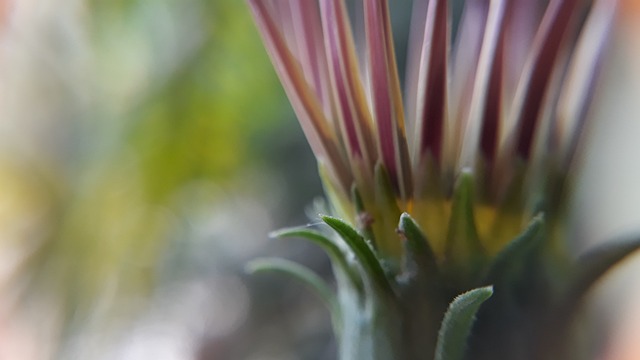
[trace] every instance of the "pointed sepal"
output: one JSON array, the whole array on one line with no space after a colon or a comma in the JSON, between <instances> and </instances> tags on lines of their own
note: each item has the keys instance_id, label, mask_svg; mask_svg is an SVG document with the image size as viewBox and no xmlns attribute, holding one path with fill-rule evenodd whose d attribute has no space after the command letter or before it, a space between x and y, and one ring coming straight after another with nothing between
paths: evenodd
<instances>
[{"instance_id":1,"label":"pointed sepal","mask_svg":"<svg viewBox=\"0 0 640 360\"><path fill-rule=\"evenodd\" d=\"M346 276L354 287L361 291L362 287L362 280L356 271L355 268L350 265L347 259L347 254L332 240L317 231L303 227L297 227L293 228L286 228L270 233L270 237L275 238L286 238L297 237L305 239L317 245L323 249L332 261L335 271L342 271Z\"/></svg>"},{"instance_id":2,"label":"pointed sepal","mask_svg":"<svg viewBox=\"0 0 640 360\"><path fill-rule=\"evenodd\" d=\"M375 182L376 220L373 225L375 233L378 234L376 245L379 247L381 254L388 258L399 258L401 251L401 247L399 242L395 233L397 219L399 219L401 212L397 202L395 193L388 173L386 169L382 164L378 163L375 168L374 178Z\"/></svg>"},{"instance_id":3,"label":"pointed sepal","mask_svg":"<svg viewBox=\"0 0 640 360\"><path fill-rule=\"evenodd\" d=\"M325 304L332 314L335 324L339 324L336 321L340 319L340 309L335 294L326 282L314 272L308 268L292 261L280 258L261 258L250 261L245 267L245 272L252 274L262 272L280 272L291 276L302 282L315 292Z\"/></svg>"},{"instance_id":4,"label":"pointed sepal","mask_svg":"<svg viewBox=\"0 0 640 360\"><path fill-rule=\"evenodd\" d=\"M640 248L640 239L635 239L630 241L623 241L609 242L595 249L589 251L585 254L579 257L576 264L577 271L569 288L569 293L566 301L573 304L567 306L572 308L594 285L599 280L611 269Z\"/></svg>"},{"instance_id":5,"label":"pointed sepal","mask_svg":"<svg viewBox=\"0 0 640 360\"><path fill-rule=\"evenodd\" d=\"M337 218L329 216L323 215L322 220L339 234L346 244L353 252L358 262L361 266L367 276L371 280L371 284L386 292L393 293L393 289L385 272L381 263L378 259L372 247L367 242L355 229L345 222Z\"/></svg>"},{"instance_id":6,"label":"pointed sepal","mask_svg":"<svg viewBox=\"0 0 640 360\"><path fill-rule=\"evenodd\" d=\"M484 250L479 238L476 226L474 211L473 176L469 170L463 170L459 176L456 186L454 190L448 234L445 252L445 257L446 265L454 281L459 281L466 282L480 270L485 260Z\"/></svg>"},{"instance_id":7,"label":"pointed sepal","mask_svg":"<svg viewBox=\"0 0 640 360\"><path fill-rule=\"evenodd\" d=\"M544 229L545 225L544 216L540 214L533 218L525 230L501 250L492 261L487 270L483 280L481 284L508 284L519 279L522 272L526 270L522 267L526 267L530 258L540 246L544 239Z\"/></svg>"},{"instance_id":8,"label":"pointed sepal","mask_svg":"<svg viewBox=\"0 0 640 360\"><path fill-rule=\"evenodd\" d=\"M351 187L351 197L356 213L356 221L358 229L364 236L368 240L375 246L376 241L372 227L374 221L373 216L370 212L366 210L362 197L355 184Z\"/></svg>"},{"instance_id":9,"label":"pointed sepal","mask_svg":"<svg viewBox=\"0 0 640 360\"><path fill-rule=\"evenodd\" d=\"M405 240L405 260L409 263L409 266L415 266L417 271L423 273L427 276L438 276L439 272L437 260L436 256L429 243L426 237L418 225L411 217L408 213L403 213L400 218L398 229L399 233Z\"/></svg>"},{"instance_id":10,"label":"pointed sepal","mask_svg":"<svg viewBox=\"0 0 640 360\"><path fill-rule=\"evenodd\" d=\"M452 301L444 317L439 333L436 347L435 360L463 360L465 356L465 352L468 338L475 320L476 314L484 302L492 296L493 292L493 288L489 286L472 290L458 296Z\"/></svg>"}]
</instances>

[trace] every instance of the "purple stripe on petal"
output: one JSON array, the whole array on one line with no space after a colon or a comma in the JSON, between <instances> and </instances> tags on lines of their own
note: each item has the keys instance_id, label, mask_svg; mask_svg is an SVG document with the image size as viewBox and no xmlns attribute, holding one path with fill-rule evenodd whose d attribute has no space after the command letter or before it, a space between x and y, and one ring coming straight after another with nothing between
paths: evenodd
<instances>
[{"instance_id":1,"label":"purple stripe on petal","mask_svg":"<svg viewBox=\"0 0 640 360\"><path fill-rule=\"evenodd\" d=\"M352 155L361 158L363 155L354 120L352 114L350 101L343 81L337 81L336 84L337 97L339 104L339 106L342 111L343 124L348 143L348 147L350 150ZM338 77L342 79L344 78L344 74L338 69L339 74Z\"/></svg>"},{"instance_id":2,"label":"purple stripe on petal","mask_svg":"<svg viewBox=\"0 0 640 360\"><path fill-rule=\"evenodd\" d=\"M419 94L420 94L418 116L419 156L421 157L430 152L439 163L441 160L443 140L444 124L446 113L447 67L448 31L448 15L447 2L443 0L430 0L426 23L421 62Z\"/></svg>"},{"instance_id":3,"label":"purple stripe on petal","mask_svg":"<svg viewBox=\"0 0 640 360\"><path fill-rule=\"evenodd\" d=\"M371 120L360 78L350 24L343 1L337 0L321 0L320 5L323 24L325 43L333 87L336 89L336 101L345 144L348 148L350 156L360 157L373 168L375 153L371 132Z\"/></svg>"},{"instance_id":4,"label":"purple stripe on petal","mask_svg":"<svg viewBox=\"0 0 640 360\"><path fill-rule=\"evenodd\" d=\"M530 60L532 68L528 76L524 90L522 107L518 111L516 119L517 133L515 148L515 153L525 159L530 158L537 121L541 113L545 93L552 76L555 63L561 48L562 41L566 34L578 4L578 0L554 0L551 1L543 18L542 23L534 41L534 51Z\"/></svg>"},{"instance_id":5,"label":"purple stripe on petal","mask_svg":"<svg viewBox=\"0 0 640 360\"><path fill-rule=\"evenodd\" d=\"M591 11L580 34L577 46L570 62L567 77L560 98L557 111L557 122L552 134L554 148L558 153L559 165L562 169L569 165L573 157L584 126L586 122L587 112L602 63L606 48L611 35L611 29L618 10L618 0L595 0Z\"/></svg>"},{"instance_id":6,"label":"purple stripe on petal","mask_svg":"<svg viewBox=\"0 0 640 360\"><path fill-rule=\"evenodd\" d=\"M489 9L489 0L468 0L465 4L452 54L451 85L451 118L453 122L452 145L455 149L460 148L464 129L467 127L475 78Z\"/></svg>"},{"instance_id":7,"label":"purple stripe on petal","mask_svg":"<svg viewBox=\"0 0 640 360\"><path fill-rule=\"evenodd\" d=\"M411 133L415 126L417 114L416 110L418 87L418 79L420 62L426 17L428 5L428 0L414 0L413 4L408 44L408 49L405 79L405 99L406 116L408 131Z\"/></svg>"},{"instance_id":8,"label":"purple stripe on petal","mask_svg":"<svg viewBox=\"0 0 640 360\"><path fill-rule=\"evenodd\" d=\"M290 1L294 28L294 33L298 35L299 56L300 62L306 76L308 82L312 84L327 117L332 117L332 101L330 97L330 93L327 64L323 45L322 28L318 4L312 1Z\"/></svg>"},{"instance_id":9,"label":"purple stripe on petal","mask_svg":"<svg viewBox=\"0 0 640 360\"><path fill-rule=\"evenodd\" d=\"M348 91L345 85L348 80L343 68L345 64L343 63L344 57L338 33L341 31L338 23L340 22L335 13L335 4L331 1L326 1L322 3L326 6L323 10L323 17L325 21L325 32L329 32L325 36L328 46L328 52L329 60L333 74L336 99L341 120L341 125L344 134L347 147L352 156L362 157L363 154L352 114L353 109L349 97Z\"/></svg>"},{"instance_id":10,"label":"purple stripe on petal","mask_svg":"<svg viewBox=\"0 0 640 360\"><path fill-rule=\"evenodd\" d=\"M544 9L542 2L527 0L512 0L510 4L509 15L506 19L507 25L507 29L505 33L505 55L508 60L505 64L505 79L507 90L512 95L508 100L512 100L519 80L532 45L536 30L540 22Z\"/></svg>"},{"instance_id":11,"label":"purple stripe on petal","mask_svg":"<svg viewBox=\"0 0 640 360\"><path fill-rule=\"evenodd\" d=\"M480 150L489 164L493 164L496 157L497 148L500 126L502 119L503 87L503 79L504 71L503 66L505 41L504 41L506 28L504 18L510 14L509 10L510 6L506 4L507 9L503 10L505 13L500 20L494 53L492 57L490 73L485 106L482 118L483 119L482 130L480 136Z\"/></svg>"},{"instance_id":12,"label":"purple stripe on petal","mask_svg":"<svg viewBox=\"0 0 640 360\"><path fill-rule=\"evenodd\" d=\"M411 186L408 165L408 153L404 131L404 123L399 84L392 37L389 21L388 7L386 1L374 0L366 0L364 5L365 11L365 20L368 49L368 56L371 78L371 91L373 100L374 116L377 125L380 154L393 184L399 192L402 198L407 198L407 193L411 193ZM406 159L403 164L402 159Z\"/></svg>"},{"instance_id":13,"label":"purple stripe on petal","mask_svg":"<svg viewBox=\"0 0 640 360\"><path fill-rule=\"evenodd\" d=\"M480 150L489 164L493 163L496 157L497 146L498 142L499 128L501 122L502 90L503 75L502 71L503 57L503 45L501 41L498 47L495 58L488 90L488 97L483 116L483 123L480 142Z\"/></svg>"},{"instance_id":14,"label":"purple stripe on petal","mask_svg":"<svg viewBox=\"0 0 640 360\"><path fill-rule=\"evenodd\" d=\"M352 181L352 177L344 162L334 133L330 127L314 94L305 79L299 64L292 54L273 17L272 13L273 9L265 1L257 0L248 0L252 12L274 66L281 80L307 138L314 152L318 158L327 160L334 176L338 180L344 191L348 194Z\"/></svg>"}]
</instances>

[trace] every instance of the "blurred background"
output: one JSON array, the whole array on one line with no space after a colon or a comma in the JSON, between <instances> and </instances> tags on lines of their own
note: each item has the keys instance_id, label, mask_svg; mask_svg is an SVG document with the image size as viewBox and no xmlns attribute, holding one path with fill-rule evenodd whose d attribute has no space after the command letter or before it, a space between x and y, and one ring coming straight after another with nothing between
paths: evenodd
<instances>
[{"instance_id":1,"label":"blurred background","mask_svg":"<svg viewBox=\"0 0 640 360\"><path fill-rule=\"evenodd\" d=\"M330 348L328 317L318 300L286 278L244 275L244 263L259 255L276 254L298 259L325 272L326 260L319 253L296 241L285 244L269 240L267 234L278 227L307 223L304 210L321 192L315 162L289 107L243 1L158 0L88 1L64 0L2 2L0 65L0 359L267 359L320 358L317 349Z\"/></svg>"},{"instance_id":2,"label":"blurred background","mask_svg":"<svg viewBox=\"0 0 640 360\"><path fill-rule=\"evenodd\" d=\"M297 260L330 278L326 257L318 250L301 242L269 240L267 234L277 228L308 223L304 209L322 194L314 159L274 73L243 1L227 0L0 0L0 359L247 359L251 360L330 359L336 357L328 316L321 303L295 281L275 274L245 275L244 264L257 256L275 255ZM613 43L616 66L606 74L594 115L598 119L585 160L584 179L577 188L575 231L584 247L606 237L640 229L640 170L636 159L640 108L634 96L640 92L640 47L637 11L627 11ZM405 53L410 6L398 6L393 12L399 56ZM626 265L628 275L606 289L606 294L627 289L640 270ZM634 342L622 336L608 359L639 359L621 351ZM621 308L632 309L632 297L622 297ZM636 333L624 322L618 327L623 334ZM628 1L627 9L637 9L636 1Z\"/></svg>"}]
</instances>

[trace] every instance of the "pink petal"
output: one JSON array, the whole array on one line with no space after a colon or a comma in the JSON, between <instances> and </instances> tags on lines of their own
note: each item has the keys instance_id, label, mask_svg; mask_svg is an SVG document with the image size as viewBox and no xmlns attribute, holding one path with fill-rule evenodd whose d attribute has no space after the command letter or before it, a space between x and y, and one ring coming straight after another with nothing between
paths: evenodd
<instances>
[{"instance_id":1,"label":"pink petal","mask_svg":"<svg viewBox=\"0 0 640 360\"><path fill-rule=\"evenodd\" d=\"M371 168L371 175L376 158L376 153L371 131L371 119L367 103L365 98L356 58L351 29L345 7L344 2L339 0L321 0L320 4L324 33L325 45L333 88L335 89L335 99L338 111L338 117L347 153L353 163L353 158L362 158Z\"/></svg>"},{"instance_id":2,"label":"pink petal","mask_svg":"<svg viewBox=\"0 0 640 360\"><path fill-rule=\"evenodd\" d=\"M409 33L408 48L405 79L405 103L407 126L410 133L415 126L417 116L416 113L418 86L418 79L420 62L426 17L428 6L428 0L414 0L413 3L410 29Z\"/></svg>"},{"instance_id":3,"label":"pink petal","mask_svg":"<svg viewBox=\"0 0 640 360\"><path fill-rule=\"evenodd\" d=\"M326 60L326 55L324 49L324 42L319 8L317 3L312 1L287 1L291 8L291 15L293 23L292 32L297 37L298 51L298 57L308 83L312 85L319 100L323 107L325 114L329 119L333 119L334 115L334 111L332 105L330 82Z\"/></svg>"},{"instance_id":4,"label":"pink petal","mask_svg":"<svg viewBox=\"0 0 640 360\"><path fill-rule=\"evenodd\" d=\"M378 141L381 158L393 184L399 192L402 199L408 199L411 194L412 188L409 165L409 158L404 125L404 118L400 88L389 17L389 11L386 0L365 0L364 4L365 12L365 21L368 50L368 60L371 78L371 89L374 119L377 125Z\"/></svg>"},{"instance_id":5,"label":"pink petal","mask_svg":"<svg viewBox=\"0 0 640 360\"><path fill-rule=\"evenodd\" d=\"M478 149L490 166L494 162L496 152L499 126L502 120L503 57L504 47L505 21L508 5L508 0L497 0L491 2L480 53L471 100L470 114L462 144L462 152L459 167L474 166Z\"/></svg>"},{"instance_id":6,"label":"pink petal","mask_svg":"<svg viewBox=\"0 0 640 360\"><path fill-rule=\"evenodd\" d=\"M452 152L457 152L462 146L463 131L467 126L474 84L489 8L489 0L468 0L465 4L453 50L453 62L451 70L452 77L451 82L451 119L453 123L451 128Z\"/></svg>"},{"instance_id":7,"label":"pink petal","mask_svg":"<svg viewBox=\"0 0 640 360\"><path fill-rule=\"evenodd\" d=\"M545 94L552 77L556 62L561 49L562 41L567 33L579 1L575 0L552 0L549 4L534 40L533 49L529 59L518 89L518 98L519 105L516 104L514 122L515 126L514 150L516 155L525 159L529 159L532 149L533 141L537 123L542 111Z\"/></svg>"},{"instance_id":8,"label":"pink petal","mask_svg":"<svg viewBox=\"0 0 640 360\"><path fill-rule=\"evenodd\" d=\"M342 157L335 134L324 116L322 109L312 89L306 81L300 65L291 52L272 15L272 11L264 0L249 0L249 4L269 54L308 140L316 156L321 159L326 159L334 176L344 191L348 192L352 182L351 177Z\"/></svg>"},{"instance_id":9,"label":"pink petal","mask_svg":"<svg viewBox=\"0 0 640 360\"><path fill-rule=\"evenodd\" d=\"M417 150L416 163L420 163L423 157L429 154L439 163L441 159L443 142L444 124L446 116L447 82L447 57L449 37L447 0L430 0L425 26L419 76L417 114L416 134L418 138L416 142Z\"/></svg>"}]
</instances>

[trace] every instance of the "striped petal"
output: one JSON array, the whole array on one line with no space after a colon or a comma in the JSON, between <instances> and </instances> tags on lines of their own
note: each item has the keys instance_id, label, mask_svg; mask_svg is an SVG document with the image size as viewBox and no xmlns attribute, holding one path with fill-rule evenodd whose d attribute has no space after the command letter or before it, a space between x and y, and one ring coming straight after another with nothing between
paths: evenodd
<instances>
[{"instance_id":1,"label":"striped petal","mask_svg":"<svg viewBox=\"0 0 640 360\"><path fill-rule=\"evenodd\" d=\"M477 150L488 164L492 164L495 157L499 126L502 119L503 56L505 27L505 13L509 4L504 0L493 0L490 5L484 37L471 99L471 108L470 115L462 144L462 152L459 167L475 166Z\"/></svg>"},{"instance_id":2,"label":"striped petal","mask_svg":"<svg viewBox=\"0 0 640 360\"><path fill-rule=\"evenodd\" d=\"M311 84L322 106L326 117L331 120L335 117L335 111L333 108L333 101L331 97L332 90L331 89L326 55L324 49L324 42L319 8L317 2L307 1L282 1L282 3L290 5L293 24L292 33L298 38L297 42L298 48L298 58L308 83Z\"/></svg>"},{"instance_id":3,"label":"striped petal","mask_svg":"<svg viewBox=\"0 0 640 360\"><path fill-rule=\"evenodd\" d=\"M424 31L428 6L428 0L414 0L412 9L409 34L406 65L405 84L405 107L408 132L413 134L417 116L416 112L417 102L418 80L420 61L422 50L422 43L424 35ZM409 141L415 140L409 137Z\"/></svg>"},{"instance_id":4,"label":"striped petal","mask_svg":"<svg viewBox=\"0 0 640 360\"><path fill-rule=\"evenodd\" d=\"M286 41L276 23L272 14L272 10L265 1L257 0L249 0L249 4L271 59L300 122L304 132L316 156L321 159L326 158L335 181L339 183L343 191L348 192L352 181L351 176L339 149L335 133L330 126L324 115L321 107L312 89L306 81L302 70L298 61L294 56L288 46Z\"/></svg>"},{"instance_id":5,"label":"striped petal","mask_svg":"<svg viewBox=\"0 0 640 360\"><path fill-rule=\"evenodd\" d=\"M509 60L504 63L505 67L505 95L507 95L507 105L513 100L517 85L529 54L537 28L540 23L544 10L543 3L539 1L523 0L512 0L510 3L509 15L505 19L507 28L505 32L505 57Z\"/></svg>"},{"instance_id":6,"label":"striped petal","mask_svg":"<svg viewBox=\"0 0 640 360\"><path fill-rule=\"evenodd\" d=\"M380 156L394 186L405 201L411 196L412 186L409 166L409 157L405 132L403 108L391 30L387 0L364 0L366 36L368 48L368 59L373 110L374 118L377 126L378 144Z\"/></svg>"},{"instance_id":7,"label":"striped petal","mask_svg":"<svg viewBox=\"0 0 640 360\"><path fill-rule=\"evenodd\" d=\"M577 46L569 65L568 74L564 84L558 106L556 127L552 131L552 146L557 155L559 169L564 169L569 165L573 157L579 138L585 124L587 110L593 94L594 88L611 32L618 8L618 0L596 0L581 33Z\"/></svg>"},{"instance_id":8,"label":"striped petal","mask_svg":"<svg viewBox=\"0 0 640 360\"><path fill-rule=\"evenodd\" d=\"M467 127L470 112L472 94L483 40L489 8L489 0L470 0L465 3L453 50L451 87L450 95L451 123L450 132L451 146L449 150L451 159L457 159L461 154L459 153L463 142L464 131Z\"/></svg>"},{"instance_id":9,"label":"striped petal","mask_svg":"<svg viewBox=\"0 0 640 360\"><path fill-rule=\"evenodd\" d=\"M533 48L524 70L516 95L513 119L514 131L510 140L512 144L507 145L515 155L526 160L530 157L533 147L534 137L538 121L543 110L546 91L551 81L557 59L561 51L563 40L569 29L580 0L551 0L543 17L539 30L534 39Z\"/></svg>"},{"instance_id":10,"label":"striped petal","mask_svg":"<svg viewBox=\"0 0 640 360\"><path fill-rule=\"evenodd\" d=\"M356 171L366 173L358 175L369 176L370 180L376 159L376 155L371 126L371 118L365 96L359 72L351 28L343 0L321 0L320 5L324 32L325 44L332 83L340 126L345 146L353 169L363 169Z\"/></svg>"},{"instance_id":11,"label":"striped petal","mask_svg":"<svg viewBox=\"0 0 640 360\"><path fill-rule=\"evenodd\" d=\"M445 122L447 115L446 105L447 101L447 59L449 36L447 0L430 0L425 24L418 84L418 92L416 134L415 153L416 173L421 174L425 165L425 159L431 157L440 165L442 152Z\"/></svg>"}]
</instances>

